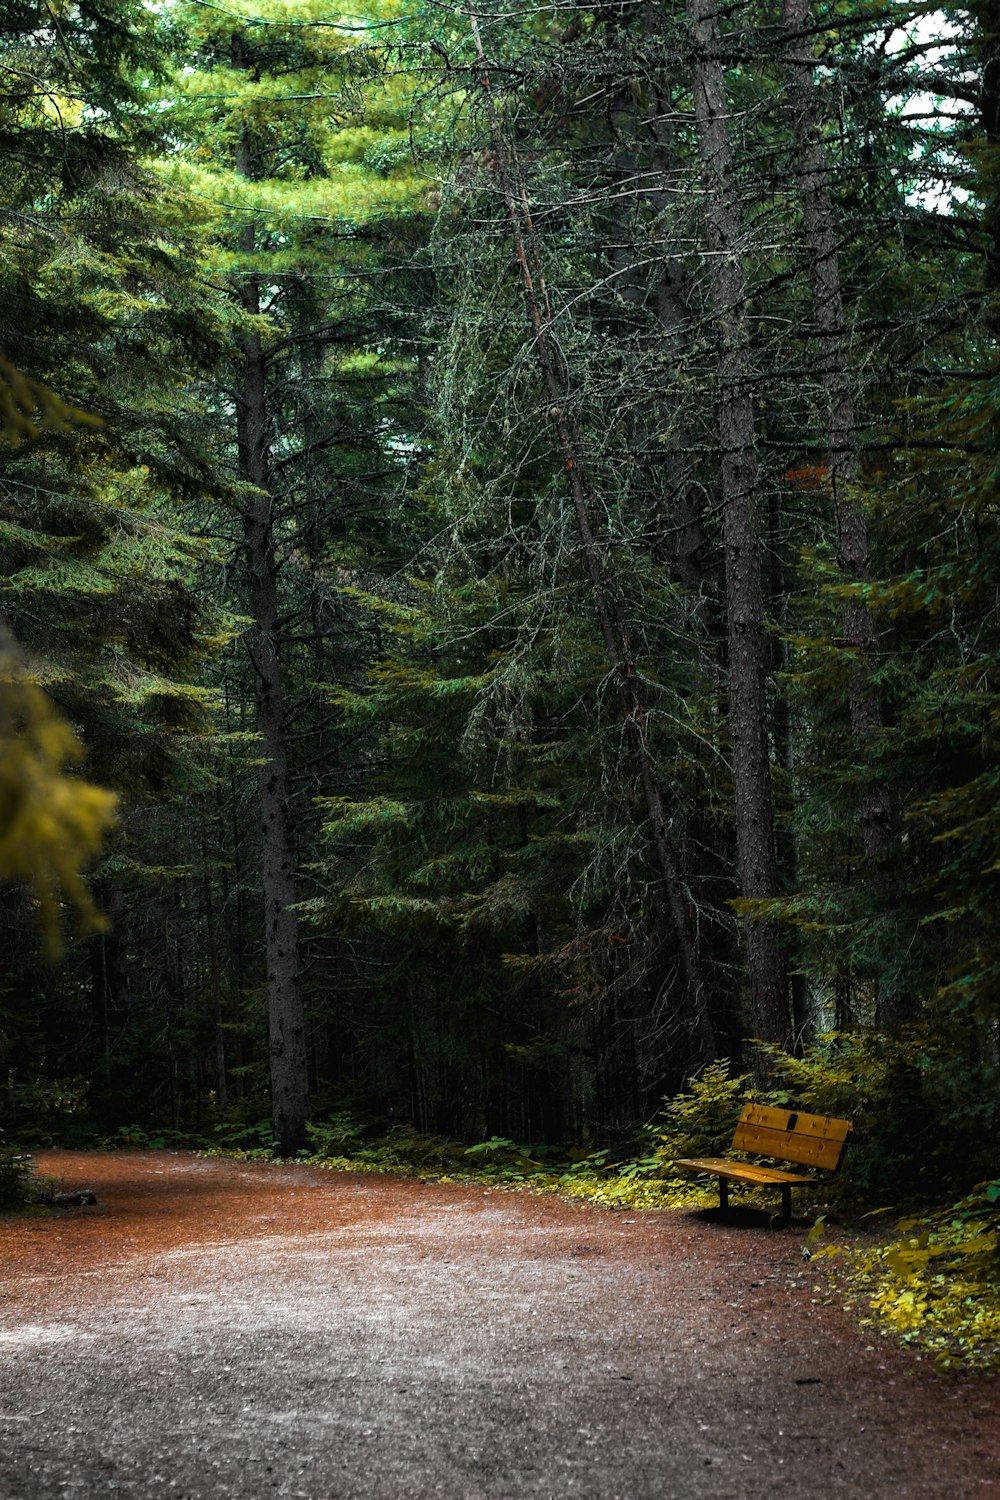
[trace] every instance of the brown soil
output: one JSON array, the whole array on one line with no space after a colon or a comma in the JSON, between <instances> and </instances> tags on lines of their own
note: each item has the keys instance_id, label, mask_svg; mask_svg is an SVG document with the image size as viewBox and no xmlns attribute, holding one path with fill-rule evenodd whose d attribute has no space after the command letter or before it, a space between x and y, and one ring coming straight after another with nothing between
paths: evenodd
<instances>
[{"instance_id":1,"label":"brown soil","mask_svg":"<svg viewBox=\"0 0 1000 1500\"><path fill-rule=\"evenodd\" d=\"M1000 1500L1000 1388L990 1380L938 1376L912 1356L857 1332L839 1308L820 1301L800 1255L802 1232L675 1212L616 1214L551 1198L162 1153L103 1155L44 1153L40 1169L98 1194L99 1206L0 1222L4 1269L0 1310L0 1498L43 1500L70 1495L246 1500L278 1496L317 1500L508 1500L539 1496L599 1500L813 1500L888 1497Z\"/></svg>"}]
</instances>

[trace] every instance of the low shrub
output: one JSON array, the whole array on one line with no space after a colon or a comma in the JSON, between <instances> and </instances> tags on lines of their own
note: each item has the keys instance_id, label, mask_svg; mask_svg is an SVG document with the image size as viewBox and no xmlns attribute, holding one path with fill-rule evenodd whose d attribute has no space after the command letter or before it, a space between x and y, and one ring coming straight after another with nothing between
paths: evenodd
<instances>
[{"instance_id":1,"label":"low shrub","mask_svg":"<svg viewBox=\"0 0 1000 1500\"><path fill-rule=\"evenodd\" d=\"M31 1157L12 1149L2 1149L0 1153L0 1210L8 1210L26 1207L32 1200L32 1193L34 1174L34 1164Z\"/></svg>"},{"instance_id":2,"label":"low shrub","mask_svg":"<svg viewBox=\"0 0 1000 1500\"><path fill-rule=\"evenodd\" d=\"M646 1134L653 1144L650 1160L662 1172L678 1157L717 1156L728 1151L742 1109L748 1098L751 1080L748 1074L732 1075L730 1061L723 1060L707 1065L690 1081L685 1091L665 1100L661 1118L646 1128Z\"/></svg>"},{"instance_id":3,"label":"low shrub","mask_svg":"<svg viewBox=\"0 0 1000 1500\"><path fill-rule=\"evenodd\" d=\"M943 1186L962 1192L977 1180L1000 1172L1000 1094L995 1069L971 1062L960 1033L950 1037L925 1028L913 1028L896 1038L873 1032L828 1033L798 1057L767 1047L777 1083L760 1101L851 1119L855 1127L840 1178L841 1193L860 1201L940 1201Z\"/></svg>"}]
</instances>

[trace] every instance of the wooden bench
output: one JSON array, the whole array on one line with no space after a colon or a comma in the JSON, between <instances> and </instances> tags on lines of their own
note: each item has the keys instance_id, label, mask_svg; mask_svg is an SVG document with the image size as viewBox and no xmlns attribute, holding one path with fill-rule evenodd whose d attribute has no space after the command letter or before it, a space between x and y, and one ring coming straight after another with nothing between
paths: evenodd
<instances>
[{"instance_id":1,"label":"wooden bench","mask_svg":"<svg viewBox=\"0 0 1000 1500\"><path fill-rule=\"evenodd\" d=\"M744 1106L730 1150L766 1156L773 1159L833 1172L840 1167L852 1128L851 1121L801 1112L752 1104ZM813 1184L824 1179L775 1167L734 1161L724 1158L677 1159L672 1165L691 1172L712 1174L719 1178L720 1209L728 1208L728 1185L730 1181L780 1186L782 1199L782 1218L786 1223L791 1217L791 1190L793 1186Z\"/></svg>"}]
</instances>

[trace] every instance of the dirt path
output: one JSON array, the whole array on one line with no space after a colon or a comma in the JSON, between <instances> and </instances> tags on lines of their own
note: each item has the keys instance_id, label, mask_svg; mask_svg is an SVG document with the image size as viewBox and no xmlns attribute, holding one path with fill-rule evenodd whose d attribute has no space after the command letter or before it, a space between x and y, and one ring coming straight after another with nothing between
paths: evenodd
<instances>
[{"instance_id":1,"label":"dirt path","mask_svg":"<svg viewBox=\"0 0 1000 1500\"><path fill-rule=\"evenodd\" d=\"M801 1232L723 1226L679 1213L612 1214L583 1205L465 1187L225 1162L164 1153L107 1156L47 1153L39 1164L71 1185L96 1189L101 1206L0 1223L0 1500L46 1500L58 1496L182 1497L186 1500L387 1500L441 1496L456 1500L587 1497L593 1500L824 1500L828 1497L934 1497L1000 1500L1000 1388L993 1382L938 1377L893 1348L868 1346L836 1309L813 1303L810 1277L799 1281Z\"/></svg>"}]
</instances>

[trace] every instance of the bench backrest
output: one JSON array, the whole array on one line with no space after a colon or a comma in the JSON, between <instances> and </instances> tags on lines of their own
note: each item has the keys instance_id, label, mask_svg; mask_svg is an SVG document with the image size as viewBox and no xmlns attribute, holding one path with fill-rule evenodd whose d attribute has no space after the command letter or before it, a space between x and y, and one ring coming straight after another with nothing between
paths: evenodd
<instances>
[{"instance_id":1,"label":"bench backrest","mask_svg":"<svg viewBox=\"0 0 1000 1500\"><path fill-rule=\"evenodd\" d=\"M840 1165L852 1127L851 1121L784 1109L751 1104L744 1107L733 1140L733 1149L767 1156L799 1164L836 1170Z\"/></svg>"}]
</instances>

